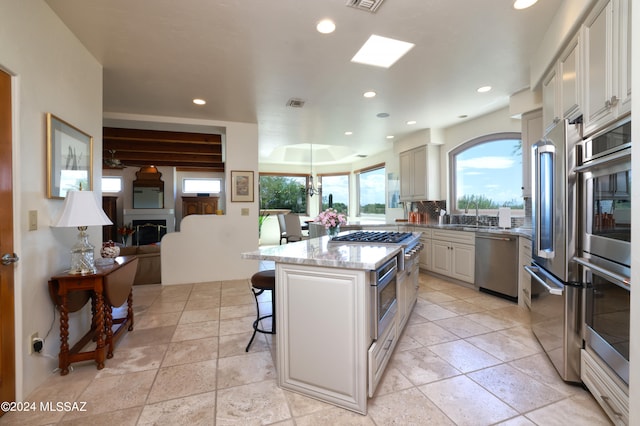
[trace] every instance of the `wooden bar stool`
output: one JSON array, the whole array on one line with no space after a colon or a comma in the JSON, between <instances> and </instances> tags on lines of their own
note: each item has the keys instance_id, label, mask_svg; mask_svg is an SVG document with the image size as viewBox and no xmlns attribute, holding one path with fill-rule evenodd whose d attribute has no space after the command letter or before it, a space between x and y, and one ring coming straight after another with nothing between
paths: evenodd
<instances>
[{"instance_id":1,"label":"wooden bar stool","mask_svg":"<svg viewBox=\"0 0 640 426\"><path fill-rule=\"evenodd\" d=\"M257 318L253 323L253 334L246 348L246 352L248 352L257 332L260 332L266 334L276 334L275 301L275 270L271 269L272 270L266 270L255 273L251 278L252 291L256 300ZM261 316L258 298L265 290L271 291L271 296L272 310L270 315L265 315ZM260 321L267 318L272 318L272 326L270 331L259 328Z\"/></svg>"}]
</instances>

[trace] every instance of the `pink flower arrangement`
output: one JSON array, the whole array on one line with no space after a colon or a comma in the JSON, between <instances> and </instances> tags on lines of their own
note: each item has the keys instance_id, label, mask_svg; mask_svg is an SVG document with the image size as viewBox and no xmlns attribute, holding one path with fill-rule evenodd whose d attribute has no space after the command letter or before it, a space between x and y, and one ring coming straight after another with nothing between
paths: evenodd
<instances>
[{"instance_id":1,"label":"pink flower arrangement","mask_svg":"<svg viewBox=\"0 0 640 426\"><path fill-rule=\"evenodd\" d=\"M347 222L345 215L332 208L329 208L322 212L321 212L315 220L315 222L319 222L327 229L334 228L341 225L345 225Z\"/></svg>"}]
</instances>

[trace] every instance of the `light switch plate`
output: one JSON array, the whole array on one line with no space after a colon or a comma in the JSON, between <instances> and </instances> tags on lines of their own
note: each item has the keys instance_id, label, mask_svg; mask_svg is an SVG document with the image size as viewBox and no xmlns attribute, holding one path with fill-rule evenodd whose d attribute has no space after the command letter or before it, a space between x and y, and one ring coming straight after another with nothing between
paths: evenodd
<instances>
[{"instance_id":1,"label":"light switch plate","mask_svg":"<svg viewBox=\"0 0 640 426\"><path fill-rule=\"evenodd\" d=\"M249 216L249 208L242 208L241 211L241 215L244 216Z\"/></svg>"},{"instance_id":2,"label":"light switch plate","mask_svg":"<svg viewBox=\"0 0 640 426\"><path fill-rule=\"evenodd\" d=\"M37 230L38 222L37 210L30 210L28 216L28 229L29 231L33 231Z\"/></svg>"}]
</instances>

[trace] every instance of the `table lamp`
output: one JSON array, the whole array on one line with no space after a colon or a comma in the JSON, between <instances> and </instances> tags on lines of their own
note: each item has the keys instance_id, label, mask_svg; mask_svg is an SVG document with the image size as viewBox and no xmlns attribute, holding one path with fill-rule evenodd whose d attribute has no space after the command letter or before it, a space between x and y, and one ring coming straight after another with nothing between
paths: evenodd
<instances>
[{"instance_id":1,"label":"table lamp","mask_svg":"<svg viewBox=\"0 0 640 426\"><path fill-rule=\"evenodd\" d=\"M90 274L96 272L94 261L94 246L88 242L87 226L108 225L113 224L98 204L92 191L69 191L66 197L62 212L60 216L53 226L56 227L77 227L79 231L78 240L71 250L71 263L70 274Z\"/></svg>"}]
</instances>

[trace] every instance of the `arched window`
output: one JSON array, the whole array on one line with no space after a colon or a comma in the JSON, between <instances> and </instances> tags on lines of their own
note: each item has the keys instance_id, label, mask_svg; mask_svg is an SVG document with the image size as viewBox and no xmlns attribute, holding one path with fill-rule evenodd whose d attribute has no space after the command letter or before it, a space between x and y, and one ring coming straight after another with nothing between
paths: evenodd
<instances>
[{"instance_id":1,"label":"arched window","mask_svg":"<svg viewBox=\"0 0 640 426\"><path fill-rule=\"evenodd\" d=\"M493 214L500 207L511 207L515 213L524 213L522 194L522 142L520 133L511 132L488 135L473 139L458 146L449 153L450 175L450 201L453 213L461 213L468 209L477 209L482 210L484 214Z\"/></svg>"}]
</instances>

